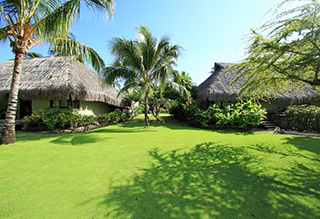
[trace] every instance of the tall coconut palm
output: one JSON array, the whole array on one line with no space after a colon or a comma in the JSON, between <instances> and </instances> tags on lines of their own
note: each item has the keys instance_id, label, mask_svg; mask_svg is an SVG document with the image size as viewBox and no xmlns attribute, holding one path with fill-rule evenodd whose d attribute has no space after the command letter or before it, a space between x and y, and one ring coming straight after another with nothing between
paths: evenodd
<instances>
[{"instance_id":1,"label":"tall coconut palm","mask_svg":"<svg viewBox=\"0 0 320 219\"><path fill-rule=\"evenodd\" d=\"M141 26L140 28L136 28L137 36L137 41L128 40L121 38L114 38L111 44L111 52L116 58L112 66L104 69L104 73L106 77L106 81L109 83L113 83L116 79L120 79L124 81L123 87L120 92L132 89L139 93L140 98L144 104L145 120L146 127L149 125L147 111L148 113L148 98L152 95L154 90L159 86L162 90L166 85L168 77L174 74L173 67L176 63L181 47L177 45L170 45L168 38L164 37L160 39L156 39L146 27Z\"/></svg>"},{"instance_id":2,"label":"tall coconut palm","mask_svg":"<svg viewBox=\"0 0 320 219\"><path fill-rule=\"evenodd\" d=\"M113 0L23 0L0 0L0 42L9 41L13 52L15 54L14 65L12 80L9 96L5 125L2 131L1 142L6 144L15 142L15 121L21 69L23 62L23 58L28 52L31 47L43 42L49 44L52 49L56 51L60 50L60 54L67 54L74 56L81 54L85 60L89 61L96 70L100 70L104 63L99 55L93 49L74 40L68 37L68 33L75 18L80 17L80 7L83 3L93 12L97 10L102 11L111 16L113 11Z\"/></svg>"}]
</instances>

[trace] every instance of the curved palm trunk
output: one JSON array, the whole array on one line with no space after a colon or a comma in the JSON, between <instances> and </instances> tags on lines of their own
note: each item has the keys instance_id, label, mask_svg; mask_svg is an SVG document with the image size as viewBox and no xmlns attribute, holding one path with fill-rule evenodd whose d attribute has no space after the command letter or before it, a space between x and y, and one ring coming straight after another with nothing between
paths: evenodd
<instances>
[{"instance_id":1,"label":"curved palm trunk","mask_svg":"<svg viewBox=\"0 0 320 219\"><path fill-rule=\"evenodd\" d=\"M148 117L148 112L147 114L148 106L147 108L148 104L148 102L147 95L144 99L145 108L144 112L145 110L145 125L148 126L149 126Z\"/></svg>"},{"instance_id":2,"label":"curved palm trunk","mask_svg":"<svg viewBox=\"0 0 320 219\"><path fill-rule=\"evenodd\" d=\"M0 142L1 144L5 144L14 143L15 141L15 121L17 106L18 93L19 89L20 79L20 74L22 66L23 61L24 53L16 53L15 58L14 67L11 86L9 95L7 111L4 128L3 128Z\"/></svg>"}]
</instances>

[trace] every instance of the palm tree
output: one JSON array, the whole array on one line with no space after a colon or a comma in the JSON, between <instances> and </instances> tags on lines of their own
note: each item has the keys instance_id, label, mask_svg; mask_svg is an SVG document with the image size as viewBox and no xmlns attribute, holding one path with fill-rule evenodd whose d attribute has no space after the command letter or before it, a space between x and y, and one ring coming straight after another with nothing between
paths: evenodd
<instances>
[{"instance_id":1,"label":"palm tree","mask_svg":"<svg viewBox=\"0 0 320 219\"><path fill-rule=\"evenodd\" d=\"M106 77L106 81L111 84L117 79L120 79L124 81L123 88L119 91L122 92L134 89L139 95L140 99L144 103L145 121L146 126L149 126L147 113L148 111L148 99L153 93L158 86L159 86L162 91L166 85L168 77L174 75L173 67L176 63L181 47L177 45L170 45L168 38L164 37L160 39L154 38L148 28L141 26L140 28L136 28L137 36L137 41L128 40L121 38L114 38L111 44L111 52L116 58L116 59L112 66L105 68L103 72Z\"/></svg>"},{"instance_id":2,"label":"palm tree","mask_svg":"<svg viewBox=\"0 0 320 219\"><path fill-rule=\"evenodd\" d=\"M2 131L1 142L6 144L15 142L15 121L21 69L22 68L23 58L28 52L31 47L43 42L49 44L52 49L56 51L60 50L60 54L68 54L71 56L81 54L85 60L91 62L93 67L98 71L105 64L100 56L91 48L76 41L68 37L68 33L75 18L80 16L80 6L84 3L93 13L95 10L106 12L106 15L112 15L114 5L112 0L83 0L85 1L76 0L0 0L0 42L9 41L13 52L15 54L13 74L11 86L9 94L8 104L5 125Z\"/></svg>"}]
</instances>

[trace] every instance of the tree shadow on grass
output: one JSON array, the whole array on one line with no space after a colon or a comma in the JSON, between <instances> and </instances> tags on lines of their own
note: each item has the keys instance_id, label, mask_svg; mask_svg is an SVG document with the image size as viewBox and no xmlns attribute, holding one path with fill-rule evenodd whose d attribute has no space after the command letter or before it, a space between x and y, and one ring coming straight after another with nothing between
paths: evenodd
<instances>
[{"instance_id":1,"label":"tree shadow on grass","mask_svg":"<svg viewBox=\"0 0 320 219\"><path fill-rule=\"evenodd\" d=\"M296 148L305 150L309 151L318 155L320 155L320 138L312 137L293 136L291 137L286 138L287 143L288 143L296 147ZM320 160L320 157L319 158Z\"/></svg>"},{"instance_id":2,"label":"tree shadow on grass","mask_svg":"<svg viewBox=\"0 0 320 219\"><path fill-rule=\"evenodd\" d=\"M75 135L74 134L64 135L61 136L49 142L56 144L63 145L65 146L68 145L78 146L81 145L97 143L103 140L97 136L92 136L89 134L85 133L81 134L80 133Z\"/></svg>"},{"instance_id":3,"label":"tree shadow on grass","mask_svg":"<svg viewBox=\"0 0 320 219\"><path fill-rule=\"evenodd\" d=\"M16 142L22 142L31 141L35 141L43 139L50 138L54 137L61 136L61 134L51 134L43 133L27 132L18 132L16 138Z\"/></svg>"},{"instance_id":4,"label":"tree shadow on grass","mask_svg":"<svg viewBox=\"0 0 320 219\"><path fill-rule=\"evenodd\" d=\"M277 180L275 176L269 176L254 166L259 164L259 159L253 156L244 148L223 146L212 143L197 144L189 153L181 153L175 150L168 153L162 153L155 149L149 152L154 161L150 168L144 170L125 185L119 186L111 186L101 205L105 206L107 211L106 217L121 218L249 218L253 217L262 218L288 218L292 217L303 218L316 218L320 212L319 206L306 204L309 198L315 198L320 205L319 188L317 189L314 182L308 185L303 183L314 179L314 172L305 166L298 165L296 171L283 172L289 176L298 172L302 177L293 177L296 181Z\"/></svg>"},{"instance_id":5,"label":"tree shadow on grass","mask_svg":"<svg viewBox=\"0 0 320 219\"><path fill-rule=\"evenodd\" d=\"M227 134L246 135L250 135L254 133L251 131L234 130L230 129L208 129L193 127L188 126L181 123L171 122L171 120L163 122L151 121L149 122L151 127L162 127L167 128L173 130L182 130L203 131L208 131L215 132L221 134ZM119 124L120 127L124 128L132 128L132 132L153 131L147 128L144 122L140 121L130 121L132 122L128 122ZM131 132L130 129L126 131L128 131L129 132ZM103 131L109 131L107 130L100 130Z\"/></svg>"}]
</instances>

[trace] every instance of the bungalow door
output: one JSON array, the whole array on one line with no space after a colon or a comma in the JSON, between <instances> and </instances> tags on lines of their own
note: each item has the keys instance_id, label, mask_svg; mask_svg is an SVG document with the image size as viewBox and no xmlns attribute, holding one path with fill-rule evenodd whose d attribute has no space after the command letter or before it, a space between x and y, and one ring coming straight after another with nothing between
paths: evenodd
<instances>
[{"instance_id":1,"label":"bungalow door","mask_svg":"<svg viewBox=\"0 0 320 219\"><path fill-rule=\"evenodd\" d=\"M31 115L32 111L32 101L30 100L20 100L20 118L22 119L24 116Z\"/></svg>"}]
</instances>

